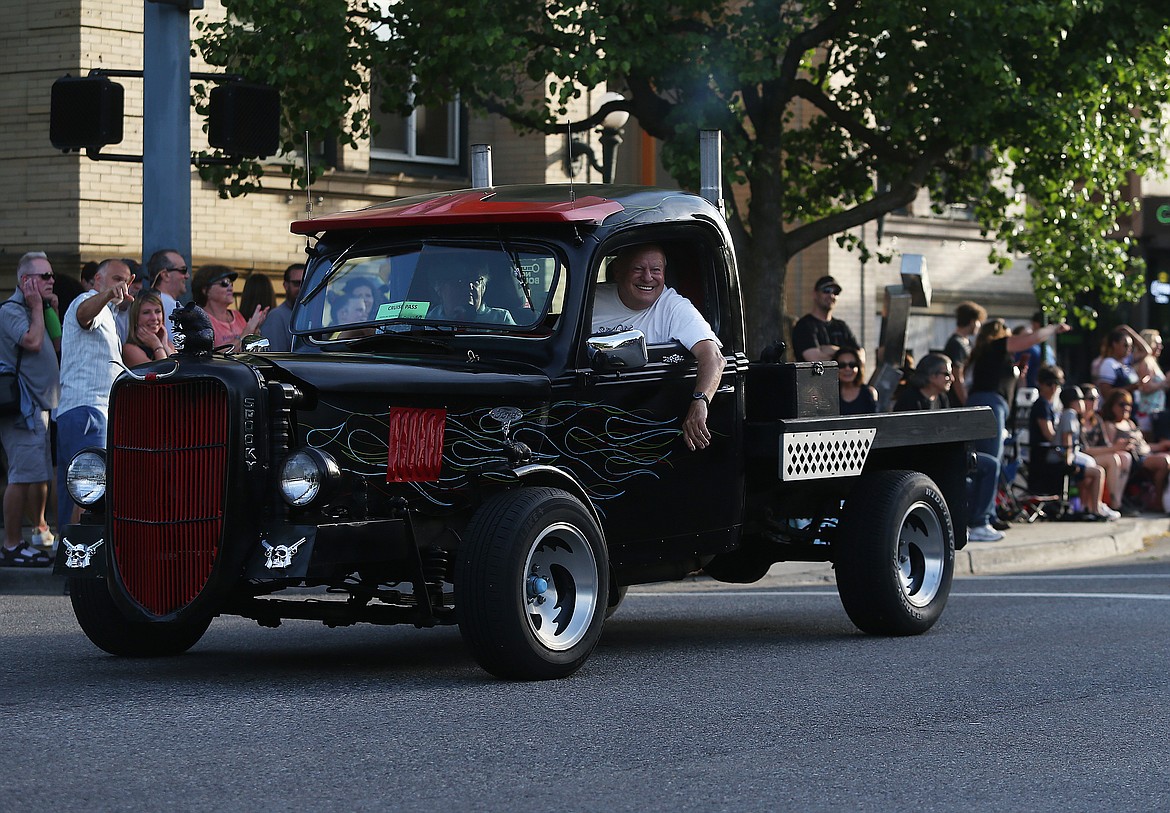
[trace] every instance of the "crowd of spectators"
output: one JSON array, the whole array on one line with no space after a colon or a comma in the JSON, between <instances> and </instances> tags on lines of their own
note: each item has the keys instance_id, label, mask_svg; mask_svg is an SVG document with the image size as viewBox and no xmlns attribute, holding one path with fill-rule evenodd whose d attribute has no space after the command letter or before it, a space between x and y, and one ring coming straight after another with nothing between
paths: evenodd
<instances>
[{"instance_id":1,"label":"crowd of spectators","mask_svg":"<svg viewBox=\"0 0 1170 813\"><path fill-rule=\"evenodd\" d=\"M1052 492L1061 499L1057 508L1065 518L1112 521L1123 514L1170 508L1170 420L1165 392L1170 384L1159 363L1164 344L1158 330L1137 331L1124 324L1106 334L1084 384L1069 385L1055 358L1052 339L1072 329L1066 323L1048 324L1042 312L1012 330L1004 319L989 318L986 310L975 302L961 302L955 310L956 327L942 351L928 352L916 366L909 361L893 399L893 411L929 410L967 406L988 406L997 422L993 436L975 443L976 459L969 481L969 538L975 541L998 541L1011 526L1000 507L1003 492L1015 477L1027 478L1031 492ZM838 366L841 415L878 411L879 403L865 382L865 350L849 343L830 348ZM804 319L825 326L840 289L835 283L814 292L814 311ZM836 326L836 337L852 335L846 326ZM798 358L809 358L798 349Z\"/></svg>"},{"instance_id":2,"label":"crowd of spectators","mask_svg":"<svg viewBox=\"0 0 1170 813\"><path fill-rule=\"evenodd\" d=\"M208 312L216 331L216 345L240 349L241 337L263 330L268 313L277 314L267 338L280 349L289 349L289 316L305 265L292 265L284 274L285 303L277 308L272 283L263 273L250 274L243 287L240 310L234 309L237 272L225 266L211 265L198 269L193 278L180 251L163 248L142 264L127 257L87 263L77 275L57 275L44 252L28 252L17 261L17 290L0 306L0 373L15 373L21 395L19 409L0 416L0 436L7 461L4 497L4 540L0 550L0 567L45 567L52 563L61 529L80 514L63 485L69 460L80 448L105 445L110 390L120 368L164 360L175 351L170 314L189 293ZM57 534L45 518L55 501ZM32 530L27 540L23 535L26 525Z\"/></svg>"}]
</instances>

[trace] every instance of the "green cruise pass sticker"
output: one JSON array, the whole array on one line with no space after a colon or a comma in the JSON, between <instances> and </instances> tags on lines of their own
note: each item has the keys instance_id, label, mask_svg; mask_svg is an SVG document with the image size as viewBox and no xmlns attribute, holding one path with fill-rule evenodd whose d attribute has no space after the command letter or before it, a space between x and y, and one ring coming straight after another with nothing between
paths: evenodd
<instances>
[{"instance_id":1,"label":"green cruise pass sticker","mask_svg":"<svg viewBox=\"0 0 1170 813\"><path fill-rule=\"evenodd\" d=\"M408 319L424 319L430 307L429 301L401 301L381 304L376 315L377 320L387 320L399 318Z\"/></svg>"}]
</instances>

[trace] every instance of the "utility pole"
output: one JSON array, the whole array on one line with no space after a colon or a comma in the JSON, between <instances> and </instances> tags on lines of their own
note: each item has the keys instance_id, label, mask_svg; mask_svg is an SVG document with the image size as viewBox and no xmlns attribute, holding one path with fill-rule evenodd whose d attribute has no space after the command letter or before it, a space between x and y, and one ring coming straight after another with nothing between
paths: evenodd
<instances>
[{"instance_id":1,"label":"utility pole","mask_svg":"<svg viewBox=\"0 0 1170 813\"><path fill-rule=\"evenodd\" d=\"M150 1L144 3L144 60L142 212L143 263L158 249L171 248L177 250L190 264L191 259L190 38L189 8L202 8L202 2L169 4Z\"/></svg>"}]
</instances>

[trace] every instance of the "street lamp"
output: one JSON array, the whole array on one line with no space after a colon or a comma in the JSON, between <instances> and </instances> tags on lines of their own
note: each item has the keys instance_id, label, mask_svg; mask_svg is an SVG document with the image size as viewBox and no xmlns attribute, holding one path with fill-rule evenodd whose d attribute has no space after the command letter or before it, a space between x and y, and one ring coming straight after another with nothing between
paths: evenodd
<instances>
[{"instance_id":1,"label":"street lamp","mask_svg":"<svg viewBox=\"0 0 1170 813\"><path fill-rule=\"evenodd\" d=\"M602 160L598 162L593 148L586 142L575 138L570 141L566 156L566 170L569 175L573 175L578 159L585 158L590 166L601 174L602 182L608 184L612 183L615 169L617 148L622 142L622 131L629 118L628 110L613 110L604 117L597 132L602 150ZM597 110L609 102L626 100L621 94L610 91L599 96Z\"/></svg>"}]
</instances>

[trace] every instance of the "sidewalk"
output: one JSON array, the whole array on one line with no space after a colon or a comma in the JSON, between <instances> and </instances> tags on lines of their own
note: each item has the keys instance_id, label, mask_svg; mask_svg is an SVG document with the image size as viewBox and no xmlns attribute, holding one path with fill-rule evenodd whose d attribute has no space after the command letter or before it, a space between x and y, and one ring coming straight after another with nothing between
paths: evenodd
<instances>
[{"instance_id":1,"label":"sidewalk","mask_svg":"<svg viewBox=\"0 0 1170 813\"><path fill-rule=\"evenodd\" d=\"M1014 523L1002 541L991 543L970 543L956 554L955 577L1001 574L1033 570L1061 569L1138 553L1144 549L1147 541L1170 534L1170 519L1165 515L1144 515L1111 522L1054 522ZM52 576L52 568L17 569L0 567L0 595L64 595L64 577ZM834 584L832 565L824 562L782 562L773 566L765 578L750 587ZM689 579L697 587L705 584L717 589L722 584L704 577Z\"/></svg>"}]
</instances>

